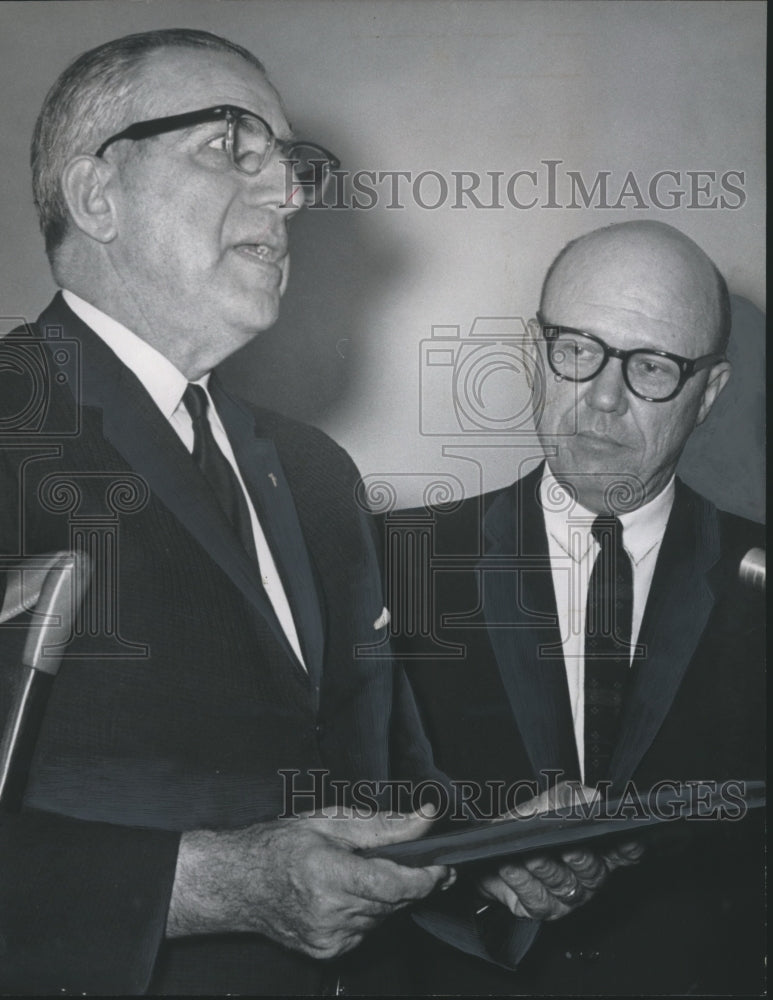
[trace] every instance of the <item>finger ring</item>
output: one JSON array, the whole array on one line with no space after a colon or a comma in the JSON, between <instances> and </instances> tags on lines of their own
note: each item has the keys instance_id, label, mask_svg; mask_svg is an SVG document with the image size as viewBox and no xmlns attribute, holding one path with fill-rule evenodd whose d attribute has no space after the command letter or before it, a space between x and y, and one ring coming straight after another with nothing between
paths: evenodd
<instances>
[{"instance_id":1,"label":"finger ring","mask_svg":"<svg viewBox=\"0 0 773 1000\"><path fill-rule=\"evenodd\" d=\"M577 886L574 886L564 897L562 897L563 901L567 902L575 897L578 891Z\"/></svg>"}]
</instances>

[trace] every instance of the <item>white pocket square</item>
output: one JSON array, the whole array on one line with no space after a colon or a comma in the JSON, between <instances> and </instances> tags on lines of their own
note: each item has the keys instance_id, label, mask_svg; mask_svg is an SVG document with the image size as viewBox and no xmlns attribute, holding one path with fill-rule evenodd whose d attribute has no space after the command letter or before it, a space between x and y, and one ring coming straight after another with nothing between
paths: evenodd
<instances>
[{"instance_id":1,"label":"white pocket square","mask_svg":"<svg viewBox=\"0 0 773 1000\"><path fill-rule=\"evenodd\" d=\"M374 623L374 629L378 630L388 625L391 619L390 613L386 607L384 607L380 615Z\"/></svg>"}]
</instances>

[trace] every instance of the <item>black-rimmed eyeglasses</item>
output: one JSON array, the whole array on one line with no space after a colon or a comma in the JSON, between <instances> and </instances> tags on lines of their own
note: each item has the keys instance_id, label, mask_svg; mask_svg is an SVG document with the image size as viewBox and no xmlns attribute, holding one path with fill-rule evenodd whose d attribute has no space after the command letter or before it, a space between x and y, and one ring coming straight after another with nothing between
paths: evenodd
<instances>
[{"instance_id":1,"label":"black-rimmed eyeglasses","mask_svg":"<svg viewBox=\"0 0 773 1000\"><path fill-rule=\"evenodd\" d=\"M652 402L666 402L676 397L688 379L700 371L726 359L723 354L712 353L692 360L669 352L651 349L620 350L609 346L597 336L569 327L546 323L539 312L537 318L547 345L547 354L549 365L555 374L570 381L583 382L591 380L603 370L610 358L621 360L623 377L628 389L639 398Z\"/></svg>"},{"instance_id":2,"label":"black-rimmed eyeglasses","mask_svg":"<svg viewBox=\"0 0 773 1000\"><path fill-rule=\"evenodd\" d=\"M281 140L276 137L270 125L259 116L240 107L228 104L134 123L103 142L94 155L101 157L110 145L124 139L135 141L213 121L226 122L222 148L238 171L251 176L258 175L276 150L281 154L284 162L288 164L288 182L301 188L306 204L319 203L332 172L340 166L340 161L323 147L302 140ZM288 202L294 191L292 186L288 192Z\"/></svg>"}]
</instances>

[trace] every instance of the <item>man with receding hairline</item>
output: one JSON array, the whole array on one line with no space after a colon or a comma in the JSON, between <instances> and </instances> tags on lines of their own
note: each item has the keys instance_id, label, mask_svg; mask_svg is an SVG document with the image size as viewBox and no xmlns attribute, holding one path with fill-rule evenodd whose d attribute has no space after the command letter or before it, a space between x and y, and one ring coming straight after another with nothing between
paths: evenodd
<instances>
[{"instance_id":1,"label":"man with receding hairline","mask_svg":"<svg viewBox=\"0 0 773 1000\"><path fill-rule=\"evenodd\" d=\"M83 54L56 80L39 115L32 144L33 191L52 272L61 290L40 317L3 342L0 483L6 504L0 518L0 585L52 551L87 548L93 557L93 580L46 706L20 814L0 817L3 880L0 886L0 988L18 992L315 994L322 990L386 993L411 991L409 935L401 912L452 884L456 874L440 864L415 868L361 855L359 850L418 837L431 827L430 813L404 813L394 790L449 781L435 766L404 674L388 656L356 655L385 637L387 622L371 524L356 502L357 471L347 455L321 432L231 397L212 369L275 322L289 276L288 223L305 204L318 202L338 160L323 147L295 137L276 91L251 52L205 31L167 29L122 37ZM465 899L457 922L444 911L432 930L488 958L473 912L478 901ZM0 671L0 720L10 718L19 670ZM15 664L22 631L15 621L0 626L3 657ZM379 812L354 814L356 788L374 786ZM540 879L523 870L521 899L537 901L544 892ZM509 921L507 937L521 951L532 940ZM590 896L604 873L597 869L584 878ZM334 814L293 815L325 804Z\"/></svg>"},{"instance_id":2,"label":"man with receding hairline","mask_svg":"<svg viewBox=\"0 0 773 1000\"><path fill-rule=\"evenodd\" d=\"M707 255L684 234L660 222L640 221L598 229L565 246L548 271L537 316L529 325L541 374L534 416L546 461L510 486L433 513L433 558L448 561L434 591L433 636L452 645L465 644L464 660L405 661L437 762L449 773L481 782L578 780L611 796L633 786L643 794L660 781L744 784L764 777L764 615L761 595L739 582L739 564L749 550L763 544L763 527L722 511L681 483L674 471L689 435L707 416L731 374L725 350L731 326L725 281ZM631 844L622 867L611 843L596 852L597 863L612 873L591 901L578 874L574 890L553 886L544 872L567 861L550 853L528 862L562 909L557 913L520 897L524 871L503 869L487 884L492 904L542 922L535 944L515 973L502 972L428 943L429 980L439 992L553 995L759 993L763 984L762 841L755 817L741 821L689 824L669 842Z\"/></svg>"},{"instance_id":3,"label":"man with receding hairline","mask_svg":"<svg viewBox=\"0 0 773 1000\"><path fill-rule=\"evenodd\" d=\"M347 455L321 432L233 399L211 370L274 323L289 275L288 222L315 196L337 161L322 147L298 140L260 63L245 49L205 32L173 29L128 36L87 52L67 69L49 93L36 127L32 153L34 194L53 274L62 289L36 323L15 332L3 346L0 567L83 544L93 552L93 582L49 698L19 815L0 816L0 993L183 993L310 994L321 990L402 989L399 938L380 926L454 877L441 865L415 869L357 855L358 849L420 835L431 823L420 815L354 817L344 806L311 819L277 818L315 807L315 800L286 801L286 770L302 792L323 772L345 789L358 780L419 779L436 775L405 679L388 659L357 660L355 650L382 634L383 604L371 528L355 501L356 470ZM12 701L22 631L13 623L1 629L0 716L5 724ZM46 402L35 410L28 373Z\"/></svg>"}]
</instances>

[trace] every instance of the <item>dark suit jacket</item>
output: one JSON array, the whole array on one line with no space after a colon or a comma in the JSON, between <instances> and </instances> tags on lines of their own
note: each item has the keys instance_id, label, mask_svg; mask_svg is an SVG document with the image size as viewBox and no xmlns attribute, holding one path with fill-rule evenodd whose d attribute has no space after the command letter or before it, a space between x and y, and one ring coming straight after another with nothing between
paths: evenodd
<instances>
[{"instance_id":1,"label":"dark suit jacket","mask_svg":"<svg viewBox=\"0 0 773 1000\"><path fill-rule=\"evenodd\" d=\"M543 516L536 500L540 468L511 487L424 514L432 534L429 630L401 638L397 636L439 766L455 778L511 783L552 771L579 776ZM741 823L691 823L652 844L646 859L635 868L615 873L594 901L564 919L544 925L533 948L515 973L497 971L428 943L428 990L453 993L598 994L759 992L762 983L763 927L760 905L762 849L758 820L748 817ZM764 777L763 599L738 583L738 563L749 547L762 544L760 526L722 512L678 481L674 504L658 560L639 640L646 645L646 658L633 666L619 743L612 762L612 779L619 792L632 780L642 791L661 780L750 780ZM387 531L401 533L401 524L419 523L423 512L396 513L388 518Z\"/></svg>"},{"instance_id":2,"label":"dark suit jacket","mask_svg":"<svg viewBox=\"0 0 773 1000\"><path fill-rule=\"evenodd\" d=\"M255 935L163 941L180 831L203 827L230 828L275 818L285 810L283 770L294 771L295 788L311 787L310 769L328 769L332 778L348 780L435 775L410 692L401 672L386 658L357 659L354 648L383 637L373 627L384 605L370 525L355 502L356 470L347 455L320 431L231 399L213 379L212 392L272 546L295 614L309 674L297 663L262 589L258 575L189 455L136 378L58 297L35 324L1 345L2 420L0 552L5 566L21 557L75 545L90 550L96 570L86 608L53 686L21 814L0 817L0 992L188 992L313 993L335 969L290 953ZM0 712L8 704L22 632L16 627L0 629Z\"/></svg>"}]
</instances>

